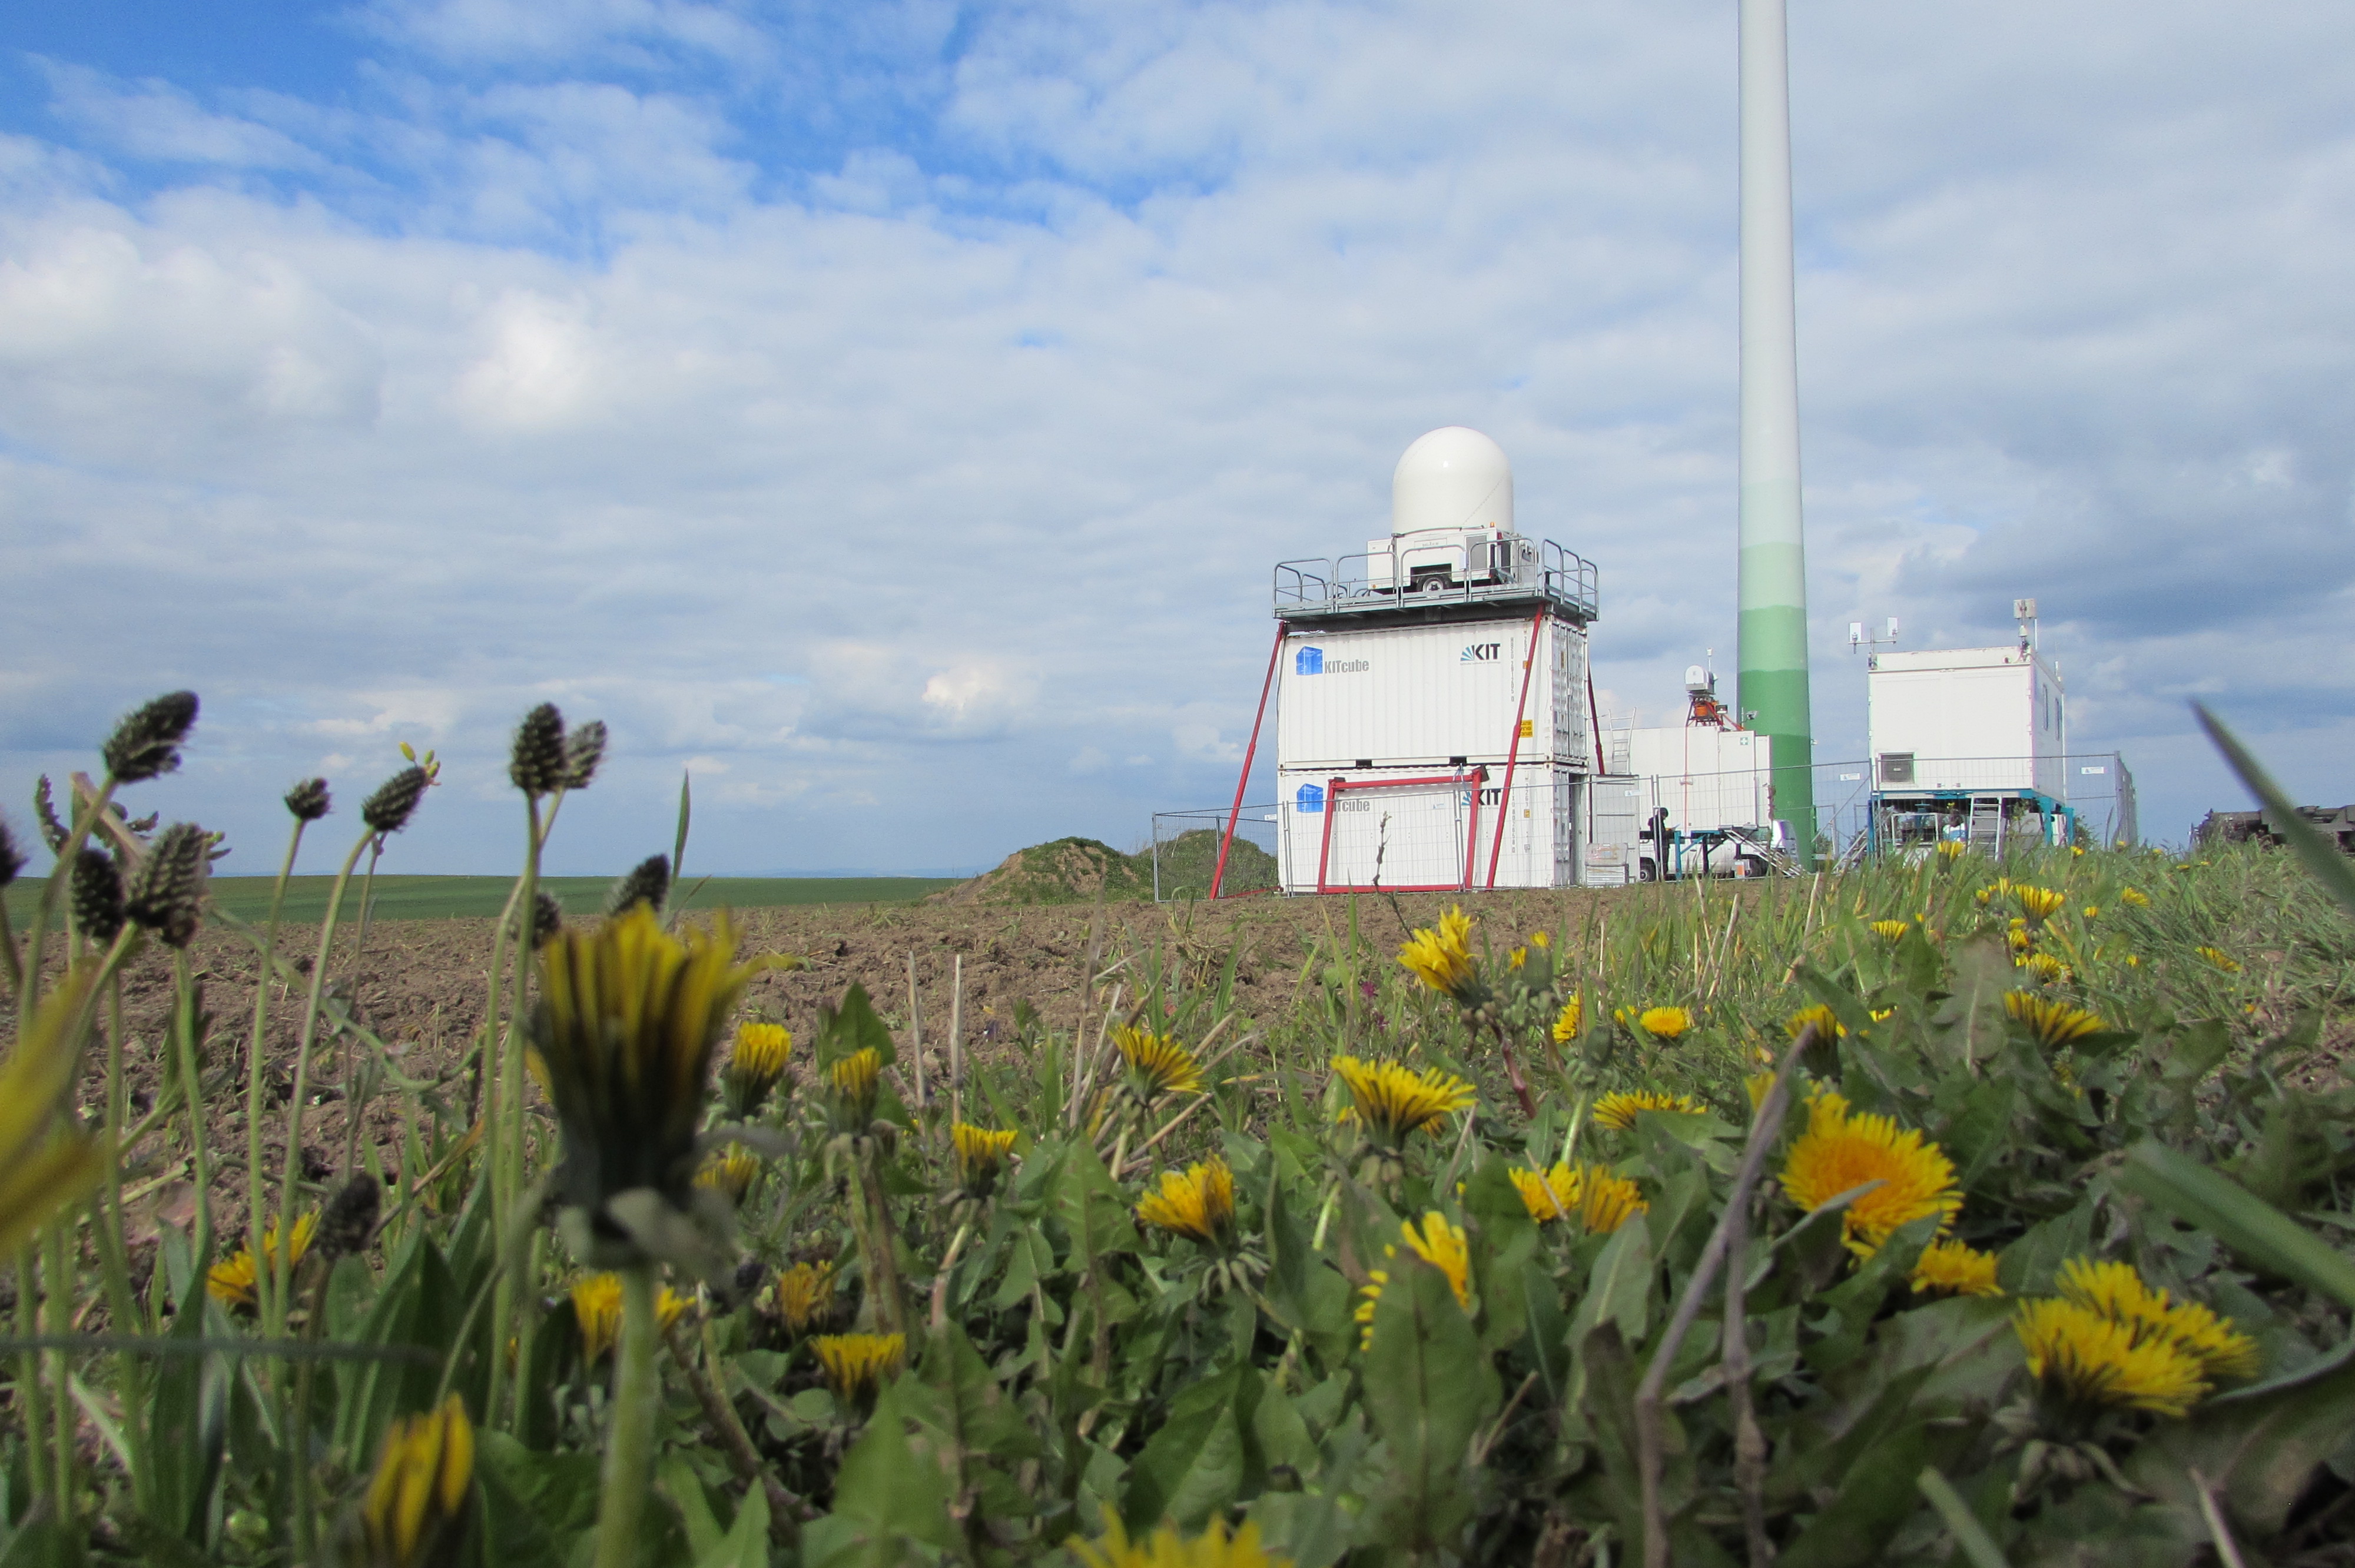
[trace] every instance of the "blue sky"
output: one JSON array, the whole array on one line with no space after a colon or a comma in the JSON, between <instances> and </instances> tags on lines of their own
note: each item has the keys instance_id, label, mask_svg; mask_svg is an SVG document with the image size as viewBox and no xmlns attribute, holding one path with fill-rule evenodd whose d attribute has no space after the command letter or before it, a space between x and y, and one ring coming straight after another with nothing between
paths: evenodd
<instances>
[{"instance_id":1,"label":"blue sky","mask_svg":"<svg viewBox=\"0 0 2355 1568\"><path fill-rule=\"evenodd\" d=\"M1397 452L1441 423L1486 429L1515 460L1521 520L1601 564L1596 658L1606 706L1668 718L1683 666L1733 644L1734 34L1731 0L1550 5L783 5L655 0L384 0L355 5L19 7L0 67L0 547L12 631L0 677L0 807L22 831L33 778L84 767L112 715L158 689L195 686L207 710L186 771L133 802L229 830L244 871L275 862L285 784L324 771L353 802L413 743L447 759L446 782L399 849L402 870L497 870L513 859L505 733L538 700L613 726L612 771L567 810L555 870L610 872L666 843L679 772L694 773L704 869L975 866L1064 832L1135 843L1155 809L1211 805L1231 792L1265 652L1272 562L1350 549L1380 526ZM2337 4L1908 7L1840 0L1795 6L1792 28L1803 412L1820 757L1862 750L1862 674L1845 627L1896 614L1913 647L2001 641L2015 595L2039 597L2083 748L2124 750L2158 837L2238 796L2192 732L2184 704L2201 695L2243 726L2302 796L2345 796L2355 567L2355 352L2342 282L2355 230L2355 137L2340 80L2355 17Z\"/></svg>"}]
</instances>

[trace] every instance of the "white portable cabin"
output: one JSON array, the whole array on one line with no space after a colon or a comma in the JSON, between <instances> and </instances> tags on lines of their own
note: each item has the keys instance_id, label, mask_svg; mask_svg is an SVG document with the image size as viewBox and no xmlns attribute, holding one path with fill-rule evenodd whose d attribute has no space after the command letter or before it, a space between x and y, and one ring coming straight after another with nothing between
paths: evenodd
<instances>
[{"instance_id":1,"label":"white portable cabin","mask_svg":"<svg viewBox=\"0 0 2355 1568\"><path fill-rule=\"evenodd\" d=\"M1970 792L2033 790L2055 801L2067 800L2065 693L2059 670L2025 639L2018 646L1874 653L1868 670L1868 726L1875 789L1881 792Z\"/></svg>"},{"instance_id":2,"label":"white portable cabin","mask_svg":"<svg viewBox=\"0 0 2355 1568\"><path fill-rule=\"evenodd\" d=\"M1638 819L1648 823L1656 810L1666 810L1668 826L1686 834L1737 829L1772 830L1772 775L1768 743L1757 733L1701 724L1626 730L1626 772L1639 782Z\"/></svg>"},{"instance_id":3,"label":"white portable cabin","mask_svg":"<svg viewBox=\"0 0 2355 1568\"><path fill-rule=\"evenodd\" d=\"M1561 886L1576 884L1588 870L1581 853L1594 756L1587 667L1587 629L1596 614L1594 567L1557 545L1516 531L1510 466L1495 442L1478 432L1455 426L1428 433L1407 450L1393 476L1392 533L1360 555L1277 566L1273 610L1285 628L1274 674L1281 875L1285 892ZM1596 868L1604 881L1625 880L1614 865Z\"/></svg>"}]
</instances>

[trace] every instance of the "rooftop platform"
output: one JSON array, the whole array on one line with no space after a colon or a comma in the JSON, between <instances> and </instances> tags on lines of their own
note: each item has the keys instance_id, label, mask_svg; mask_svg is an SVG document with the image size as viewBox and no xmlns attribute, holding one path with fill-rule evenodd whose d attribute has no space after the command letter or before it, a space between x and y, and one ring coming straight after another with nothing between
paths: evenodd
<instances>
[{"instance_id":1,"label":"rooftop platform","mask_svg":"<svg viewBox=\"0 0 2355 1568\"><path fill-rule=\"evenodd\" d=\"M1415 624L1491 619L1550 604L1561 616L1584 626L1598 616L1597 572L1593 564L1550 541L1540 541L1536 561L1521 564L1513 575L1477 573L1464 580L1425 575L1409 579L1401 557L1394 553L1348 555L1335 559L1311 558L1279 563L1273 573L1273 616L1290 624Z\"/></svg>"}]
</instances>

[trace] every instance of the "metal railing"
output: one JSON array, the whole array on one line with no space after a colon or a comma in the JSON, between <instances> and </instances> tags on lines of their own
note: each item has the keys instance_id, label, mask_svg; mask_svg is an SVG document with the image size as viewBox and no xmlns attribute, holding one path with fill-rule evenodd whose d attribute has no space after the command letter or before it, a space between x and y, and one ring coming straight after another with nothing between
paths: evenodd
<instances>
[{"instance_id":1,"label":"metal railing","mask_svg":"<svg viewBox=\"0 0 2355 1568\"><path fill-rule=\"evenodd\" d=\"M1165 903L1186 897L1207 898L1231 808L1218 808L1156 812L1152 819L1152 851L1156 903ZM1278 891L1278 806L1270 804L1242 806L1237 813L1233 838L1220 898Z\"/></svg>"},{"instance_id":2,"label":"metal railing","mask_svg":"<svg viewBox=\"0 0 2355 1568\"><path fill-rule=\"evenodd\" d=\"M1441 606L1546 598L1590 622L1599 614L1599 574L1593 564L1550 540L1539 540L1535 569L1487 580L1453 581L1444 577L1412 575L1402 552L1358 553L1333 558L1305 558L1280 563L1273 568L1273 613L1282 620L1326 612L1374 609L1406 605ZM1373 569L1377 559L1385 564L1382 572Z\"/></svg>"}]
</instances>

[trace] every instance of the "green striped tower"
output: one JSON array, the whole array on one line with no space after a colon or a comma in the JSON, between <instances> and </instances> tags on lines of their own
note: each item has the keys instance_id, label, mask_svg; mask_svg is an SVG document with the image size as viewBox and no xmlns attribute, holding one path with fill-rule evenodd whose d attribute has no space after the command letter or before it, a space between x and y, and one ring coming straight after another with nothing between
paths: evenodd
<instances>
[{"instance_id":1,"label":"green striped tower","mask_svg":"<svg viewBox=\"0 0 2355 1568\"><path fill-rule=\"evenodd\" d=\"M1740 429L1738 704L1746 725L1769 737L1776 818L1790 822L1801 864L1813 869L1816 823L1812 786L1812 739L1796 356L1795 274L1785 0L1740 0Z\"/></svg>"}]
</instances>

